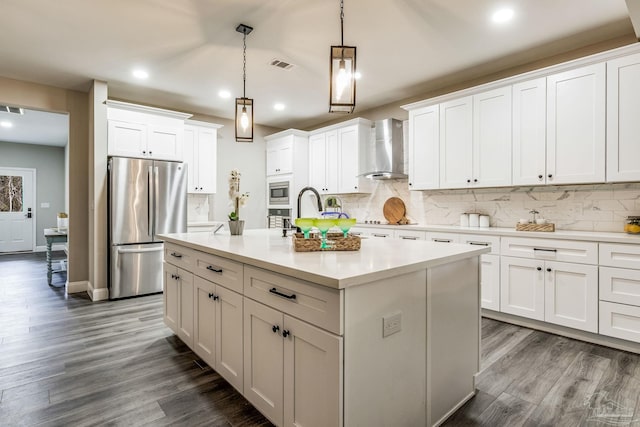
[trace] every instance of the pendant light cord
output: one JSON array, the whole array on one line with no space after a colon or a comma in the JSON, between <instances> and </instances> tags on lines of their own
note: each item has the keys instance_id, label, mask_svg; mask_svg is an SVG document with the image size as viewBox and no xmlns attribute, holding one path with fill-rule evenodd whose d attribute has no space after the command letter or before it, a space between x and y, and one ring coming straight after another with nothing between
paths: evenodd
<instances>
[{"instance_id":1,"label":"pendant light cord","mask_svg":"<svg viewBox=\"0 0 640 427\"><path fill-rule=\"evenodd\" d=\"M243 98L246 98L246 32L243 32Z\"/></svg>"},{"instance_id":2,"label":"pendant light cord","mask_svg":"<svg viewBox=\"0 0 640 427\"><path fill-rule=\"evenodd\" d=\"M344 14L343 10L344 4L344 0L340 0L340 10L341 30L341 46L344 46L344 39L343 35L344 23Z\"/></svg>"}]
</instances>

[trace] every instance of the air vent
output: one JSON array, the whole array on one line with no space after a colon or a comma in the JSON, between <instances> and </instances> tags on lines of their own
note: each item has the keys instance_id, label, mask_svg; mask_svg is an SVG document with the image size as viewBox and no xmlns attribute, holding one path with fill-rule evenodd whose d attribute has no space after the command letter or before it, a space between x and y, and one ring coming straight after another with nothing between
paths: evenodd
<instances>
[{"instance_id":1,"label":"air vent","mask_svg":"<svg viewBox=\"0 0 640 427\"><path fill-rule=\"evenodd\" d=\"M0 105L0 112L10 113L23 115L24 114L24 110L21 108L17 107L13 107L4 105Z\"/></svg>"},{"instance_id":2,"label":"air vent","mask_svg":"<svg viewBox=\"0 0 640 427\"><path fill-rule=\"evenodd\" d=\"M294 67L294 65L274 58L270 61L270 65L287 70L289 70Z\"/></svg>"}]
</instances>

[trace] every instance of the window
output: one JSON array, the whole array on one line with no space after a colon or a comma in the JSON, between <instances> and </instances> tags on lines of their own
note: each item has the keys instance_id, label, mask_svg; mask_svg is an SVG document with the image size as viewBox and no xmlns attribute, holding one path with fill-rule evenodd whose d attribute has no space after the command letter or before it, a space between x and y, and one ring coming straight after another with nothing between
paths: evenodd
<instances>
[{"instance_id":1,"label":"window","mask_svg":"<svg viewBox=\"0 0 640 427\"><path fill-rule=\"evenodd\" d=\"M0 175L0 212L21 212L23 209L23 176L14 176Z\"/></svg>"}]
</instances>

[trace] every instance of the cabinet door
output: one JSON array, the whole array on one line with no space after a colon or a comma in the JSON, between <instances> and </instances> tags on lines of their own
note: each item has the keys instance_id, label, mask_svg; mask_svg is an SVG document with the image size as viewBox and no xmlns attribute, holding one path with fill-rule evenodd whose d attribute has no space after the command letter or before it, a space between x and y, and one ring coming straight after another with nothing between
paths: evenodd
<instances>
[{"instance_id":1,"label":"cabinet door","mask_svg":"<svg viewBox=\"0 0 640 427\"><path fill-rule=\"evenodd\" d=\"M473 169L472 184L475 186L490 187L511 185L512 161L511 149L512 145L512 109L511 86L489 91L473 96Z\"/></svg>"},{"instance_id":2,"label":"cabinet door","mask_svg":"<svg viewBox=\"0 0 640 427\"><path fill-rule=\"evenodd\" d=\"M536 260L508 257L503 256L501 260L500 291L500 308L502 312L508 313L538 320L544 321L544 310L545 306L544 293L545 288L544 283L544 262Z\"/></svg>"},{"instance_id":3,"label":"cabinet door","mask_svg":"<svg viewBox=\"0 0 640 427\"><path fill-rule=\"evenodd\" d=\"M217 151L217 133L216 129L203 127L198 130L198 155L197 159L198 163L197 178L200 193L212 194L216 193Z\"/></svg>"},{"instance_id":4,"label":"cabinet door","mask_svg":"<svg viewBox=\"0 0 640 427\"><path fill-rule=\"evenodd\" d=\"M605 178L605 64L601 63L557 74L547 77L547 183L556 184L604 182Z\"/></svg>"},{"instance_id":5,"label":"cabinet door","mask_svg":"<svg viewBox=\"0 0 640 427\"><path fill-rule=\"evenodd\" d=\"M244 297L244 395L256 408L276 425L283 425L283 341L282 337L283 321L283 316L280 312Z\"/></svg>"},{"instance_id":6,"label":"cabinet door","mask_svg":"<svg viewBox=\"0 0 640 427\"><path fill-rule=\"evenodd\" d=\"M309 141L309 185L321 192L326 191L327 184L326 181L326 137L325 133L321 133L310 136Z\"/></svg>"},{"instance_id":7,"label":"cabinet door","mask_svg":"<svg viewBox=\"0 0 640 427\"><path fill-rule=\"evenodd\" d=\"M410 111L409 116L409 189L414 190L435 189L439 188L439 125L440 127L439 117L440 105L435 105Z\"/></svg>"},{"instance_id":8,"label":"cabinet door","mask_svg":"<svg viewBox=\"0 0 640 427\"><path fill-rule=\"evenodd\" d=\"M178 268L165 262L163 265L164 277L163 300L163 318L165 325L169 327L174 333L178 333L179 301L178 282L175 278L178 273Z\"/></svg>"},{"instance_id":9,"label":"cabinet door","mask_svg":"<svg viewBox=\"0 0 640 427\"><path fill-rule=\"evenodd\" d=\"M336 171L338 179L338 193L353 193L358 191L358 185L359 181L358 174L358 170L359 138L357 125L353 125L338 130L337 134L338 138L337 148L338 152L335 158L328 158L328 161L337 163L337 167Z\"/></svg>"},{"instance_id":10,"label":"cabinet door","mask_svg":"<svg viewBox=\"0 0 640 427\"><path fill-rule=\"evenodd\" d=\"M243 301L243 296L217 284L215 293L218 298L217 302L216 319L215 323L216 327L216 355L215 370L239 391L243 392Z\"/></svg>"},{"instance_id":11,"label":"cabinet door","mask_svg":"<svg viewBox=\"0 0 640 427\"><path fill-rule=\"evenodd\" d=\"M197 141L197 128L192 126L185 126L183 137L183 150L184 160L187 164L188 180L188 193L199 193L199 184L197 179L198 173L198 168Z\"/></svg>"},{"instance_id":12,"label":"cabinet door","mask_svg":"<svg viewBox=\"0 0 640 427\"><path fill-rule=\"evenodd\" d=\"M147 126L143 124L126 122L114 120L108 120L108 154L112 156L135 157L147 157L147 141L148 133Z\"/></svg>"},{"instance_id":13,"label":"cabinet door","mask_svg":"<svg viewBox=\"0 0 640 427\"><path fill-rule=\"evenodd\" d=\"M480 260L481 308L492 310L500 311L500 257L497 255L481 255Z\"/></svg>"},{"instance_id":14,"label":"cabinet door","mask_svg":"<svg viewBox=\"0 0 640 427\"><path fill-rule=\"evenodd\" d=\"M194 317L193 350L197 354L211 367L215 367L216 341L216 301L215 284L196 276L194 279Z\"/></svg>"},{"instance_id":15,"label":"cabinet door","mask_svg":"<svg viewBox=\"0 0 640 427\"><path fill-rule=\"evenodd\" d=\"M194 314L194 277L192 273L182 269L178 269L178 292L179 296L178 325L178 337L191 348L193 348Z\"/></svg>"},{"instance_id":16,"label":"cabinet door","mask_svg":"<svg viewBox=\"0 0 640 427\"><path fill-rule=\"evenodd\" d=\"M545 321L552 323L596 333L598 332L598 267L593 265L587 265L546 261L545 266Z\"/></svg>"},{"instance_id":17,"label":"cabinet door","mask_svg":"<svg viewBox=\"0 0 640 427\"><path fill-rule=\"evenodd\" d=\"M267 176L284 174L292 172L293 162L293 136L288 136L267 142L267 157L266 161L267 165Z\"/></svg>"},{"instance_id":18,"label":"cabinet door","mask_svg":"<svg viewBox=\"0 0 640 427\"><path fill-rule=\"evenodd\" d=\"M624 181L640 181L640 143L637 138L640 133L640 99L638 95L640 91L640 53L607 62L607 181L611 182Z\"/></svg>"},{"instance_id":19,"label":"cabinet door","mask_svg":"<svg viewBox=\"0 0 640 427\"><path fill-rule=\"evenodd\" d=\"M336 130L326 132L326 145L324 162L325 160L325 189L320 193L327 194L335 194L339 192L339 177L341 172L337 169L339 165L338 160L338 131ZM354 158L354 162L357 166L358 161Z\"/></svg>"},{"instance_id":20,"label":"cabinet door","mask_svg":"<svg viewBox=\"0 0 640 427\"><path fill-rule=\"evenodd\" d=\"M183 161L183 128L173 126L149 125L149 132L147 148L149 156L155 159Z\"/></svg>"},{"instance_id":21,"label":"cabinet door","mask_svg":"<svg viewBox=\"0 0 640 427\"><path fill-rule=\"evenodd\" d=\"M440 104L440 188L465 188L471 185L472 177L472 141L473 137L472 128L472 96L463 98Z\"/></svg>"},{"instance_id":22,"label":"cabinet door","mask_svg":"<svg viewBox=\"0 0 640 427\"><path fill-rule=\"evenodd\" d=\"M537 79L512 85L513 87L513 185L528 185L545 184L546 178L546 78Z\"/></svg>"},{"instance_id":23,"label":"cabinet door","mask_svg":"<svg viewBox=\"0 0 640 427\"><path fill-rule=\"evenodd\" d=\"M287 335L284 339L284 426L294 427L299 426L341 426L342 392L342 338L331 334L291 317L285 315L283 335Z\"/></svg>"}]
</instances>

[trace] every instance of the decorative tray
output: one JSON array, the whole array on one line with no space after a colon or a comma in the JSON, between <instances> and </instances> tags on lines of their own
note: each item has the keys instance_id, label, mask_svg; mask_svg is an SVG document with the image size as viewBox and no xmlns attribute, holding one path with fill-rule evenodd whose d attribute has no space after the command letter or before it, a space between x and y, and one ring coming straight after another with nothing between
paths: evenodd
<instances>
[{"instance_id":1,"label":"decorative tray","mask_svg":"<svg viewBox=\"0 0 640 427\"><path fill-rule=\"evenodd\" d=\"M316 234L312 234L309 239L305 239L303 233L296 233L292 235L294 250L298 252L325 251L355 251L360 250L361 244L361 240L359 236L348 235L346 239L342 233L327 233L327 243L328 247L324 249L321 248L322 240L320 236Z\"/></svg>"},{"instance_id":2,"label":"decorative tray","mask_svg":"<svg viewBox=\"0 0 640 427\"><path fill-rule=\"evenodd\" d=\"M516 231L524 231L547 232L555 232L555 224L551 223L542 224L528 223L527 224L517 223L516 226Z\"/></svg>"}]
</instances>

